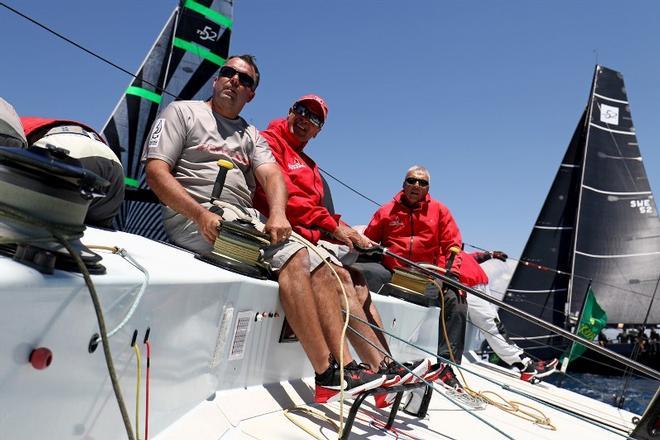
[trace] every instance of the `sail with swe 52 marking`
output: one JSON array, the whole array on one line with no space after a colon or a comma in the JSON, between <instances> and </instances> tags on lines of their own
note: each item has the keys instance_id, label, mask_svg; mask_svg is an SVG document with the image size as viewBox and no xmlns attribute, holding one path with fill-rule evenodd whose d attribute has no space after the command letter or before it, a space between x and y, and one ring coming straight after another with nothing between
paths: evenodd
<instances>
[{"instance_id":1,"label":"sail with swe 52 marking","mask_svg":"<svg viewBox=\"0 0 660 440\"><path fill-rule=\"evenodd\" d=\"M152 124L160 110L174 100L205 99L211 95L213 78L228 56L233 11L232 0L183 0L172 14L130 85L125 92L102 131L109 144L121 160L126 177L126 185L146 190L144 168L140 161L143 146ZM127 200L116 220L118 229L160 240L166 239L160 221L160 210L158 204Z\"/></svg>"},{"instance_id":2,"label":"sail with swe 52 marking","mask_svg":"<svg viewBox=\"0 0 660 440\"><path fill-rule=\"evenodd\" d=\"M639 149L622 75L618 72L596 65L589 101L575 132L507 290L504 301L562 327L569 324L567 313L575 317L581 308L590 279L599 303L607 313L610 323L642 323L650 307L649 323L660 323L660 303L651 304L660 276L660 222ZM530 337L547 335L546 331L523 321L507 313L502 313L503 323L513 335ZM551 268L565 273L538 270L524 262ZM539 341L554 345L552 340Z\"/></svg>"}]
</instances>

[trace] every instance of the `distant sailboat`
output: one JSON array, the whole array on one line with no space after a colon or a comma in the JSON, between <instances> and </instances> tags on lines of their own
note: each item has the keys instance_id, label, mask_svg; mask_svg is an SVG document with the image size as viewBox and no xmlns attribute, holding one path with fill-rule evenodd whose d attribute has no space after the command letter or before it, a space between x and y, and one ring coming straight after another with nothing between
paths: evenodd
<instances>
[{"instance_id":1,"label":"distant sailboat","mask_svg":"<svg viewBox=\"0 0 660 440\"><path fill-rule=\"evenodd\" d=\"M159 111L174 100L205 99L212 94L212 79L228 55L232 24L233 0L182 0L170 17L136 75L120 100L102 131L109 144L120 158L125 171L127 187L146 189L144 166L139 162L144 141ZM160 224L160 210L157 204L139 201L150 193L143 191L128 191L126 203L116 221L118 229L158 240L166 239Z\"/></svg>"},{"instance_id":2,"label":"distant sailboat","mask_svg":"<svg viewBox=\"0 0 660 440\"><path fill-rule=\"evenodd\" d=\"M660 324L660 301L654 301L660 279L660 224L654 199L641 157L622 76L619 72L597 65L587 106L579 122L506 292L506 302L555 324L569 328L579 313L590 281L599 303L609 316L608 324ZM519 345L538 355L549 346L561 349L565 346L559 338L508 313L502 313L502 320ZM555 269L550 271L538 270L534 265Z\"/></svg>"}]
</instances>

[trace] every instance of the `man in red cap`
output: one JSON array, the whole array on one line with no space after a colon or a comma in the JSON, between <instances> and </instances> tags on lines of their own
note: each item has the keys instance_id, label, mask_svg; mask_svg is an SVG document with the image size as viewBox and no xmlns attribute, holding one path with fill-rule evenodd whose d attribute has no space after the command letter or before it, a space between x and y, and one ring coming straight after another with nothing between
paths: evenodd
<instances>
[{"instance_id":1,"label":"man in red cap","mask_svg":"<svg viewBox=\"0 0 660 440\"><path fill-rule=\"evenodd\" d=\"M388 348L381 331L377 332L362 321L369 321L382 329L381 317L371 300L369 290L361 273L347 266L356 260L357 254L353 249L354 245L369 247L371 241L340 220L340 216L331 212L323 203L327 198L322 178L317 165L303 150L309 141L319 134L327 118L328 106L322 98L316 95L305 95L296 100L290 108L286 118L273 120L261 134L267 141L283 173L289 195L285 212L293 230L317 246L339 275L349 300L351 314L357 318L351 318L350 325L358 334L349 331L348 337L363 362L379 373L404 375L407 381L416 379L408 370L412 370L417 375L426 375L434 360L426 359L412 361L404 368L387 355ZM342 291L331 271L314 252L310 252L311 280L314 294L318 299L316 304L321 304L334 296L338 301ZM254 200L255 207L268 216L268 208L262 188L257 188ZM323 328L336 321L326 310L319 310L318 315ZM384 396L376 401L378 406L385 406L389 403Z\"/></svg>"}]
</instances>

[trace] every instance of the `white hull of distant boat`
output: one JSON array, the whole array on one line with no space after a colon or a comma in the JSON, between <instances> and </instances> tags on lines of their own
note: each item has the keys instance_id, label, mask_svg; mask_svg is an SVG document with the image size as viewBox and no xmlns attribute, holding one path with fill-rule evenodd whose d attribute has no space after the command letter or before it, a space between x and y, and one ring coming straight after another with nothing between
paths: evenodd
<instances>
[{"instance_id":1,"label":"white hull of distant boat","mask_svg":"<svg viewBox=\"0 0 660 440\"><path fill-rule=\"evenodd\" d=\"M135 235L88 228L82 241L89 246L121 247L145 269L147 276L118 254L100 250L108 274L92 276L109 330L124 319L144 285L146 289L128 322L109 339L116 370L133 426L137 410L140 438L144 438L145 414L145 332L150 327L149 438L166 439L271 438L310 438L308 434L285 417L284 410L310 404L338 421L339 404L313 405L313 372L299 343L279 343L284 317L278 298L277 283L244 277L198 260L191 253ZM4 274L0 292L0 346L4 352L0 359L0 437L16 439L126 439L118 406L109 381L101 347L90 354L87 346L99 327L82 275L58 270L49 276L6 257L0 257L0 273ZM400 411L393 426L402 438L507 438L611 438L625 436L632 428L633 414L546 384L532 385L491 369L466 362L464 374L473 390L493 390L504 397L529 404L541 410L558 429L554 432L489 405L484 410L466 411L443 393L434 394L427 418L421 420ZM373 295L387 331L432 353L436 345L438 309L421 307L392 297ZM371 401L364 401L351 432L364 438L384 438L379 421L386 421L390 410L376 410ZM35 369L28 360L33 349L44 346L52 352L52 362L46 369ZM389 337L394 356L401 361L424 355L409 345ZM131 344L135 330L142 359L140 402L136 411L137 356ZM327 435L332 428L322 421L294 415L301 423Z\"/></svg>"}]
</instances>

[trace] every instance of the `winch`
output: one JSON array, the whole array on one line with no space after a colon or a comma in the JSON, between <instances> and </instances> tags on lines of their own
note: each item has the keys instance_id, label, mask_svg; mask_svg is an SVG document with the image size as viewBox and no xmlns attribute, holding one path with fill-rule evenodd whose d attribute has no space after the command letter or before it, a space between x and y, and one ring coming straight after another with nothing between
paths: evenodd
<instances>
[{"instance_id":1,"label":"winch","mask_svg":"<svg viewBox=\"0 0 660 440\"><path fill-rule=\"evenodd\" d=\"M218 234L211 252L198 255L200 259L228 270L255 278L266 279L268 275L268 267L263 260L262 249L271 244L269 235L257 230L249 218L249 214L245 213L243 218L238 218L234 220L222 220L218 226ZM232 162L225 160L218 160L219 171L215 181L210 200L212 206L210 210L222 217L228 210L234 208L229 205L223 205L219 198L223 188L227 173L234 166Z\"/></svg>"},{"instance_id":2,"label":"winch","mask_svg":"<svg viewBox=\"0 0 660 440\"><path fill-rule=\"evenodd\" d=\"M79 253L92 273L105 273L105 268L99 262L102 257L83 246L79 239L83 234L84 227L83 223L89 204L94 197L103 197L109 183L97 175L81 167L78 160L67 155L68 151L49 144L48 148L32 147L28 148L0 147L0 252L45 273L52 273L54 268L66 270L77 270L69 254L60 242L53 236L53 230L65 237Z\"/></svg>"}]
</instances>

